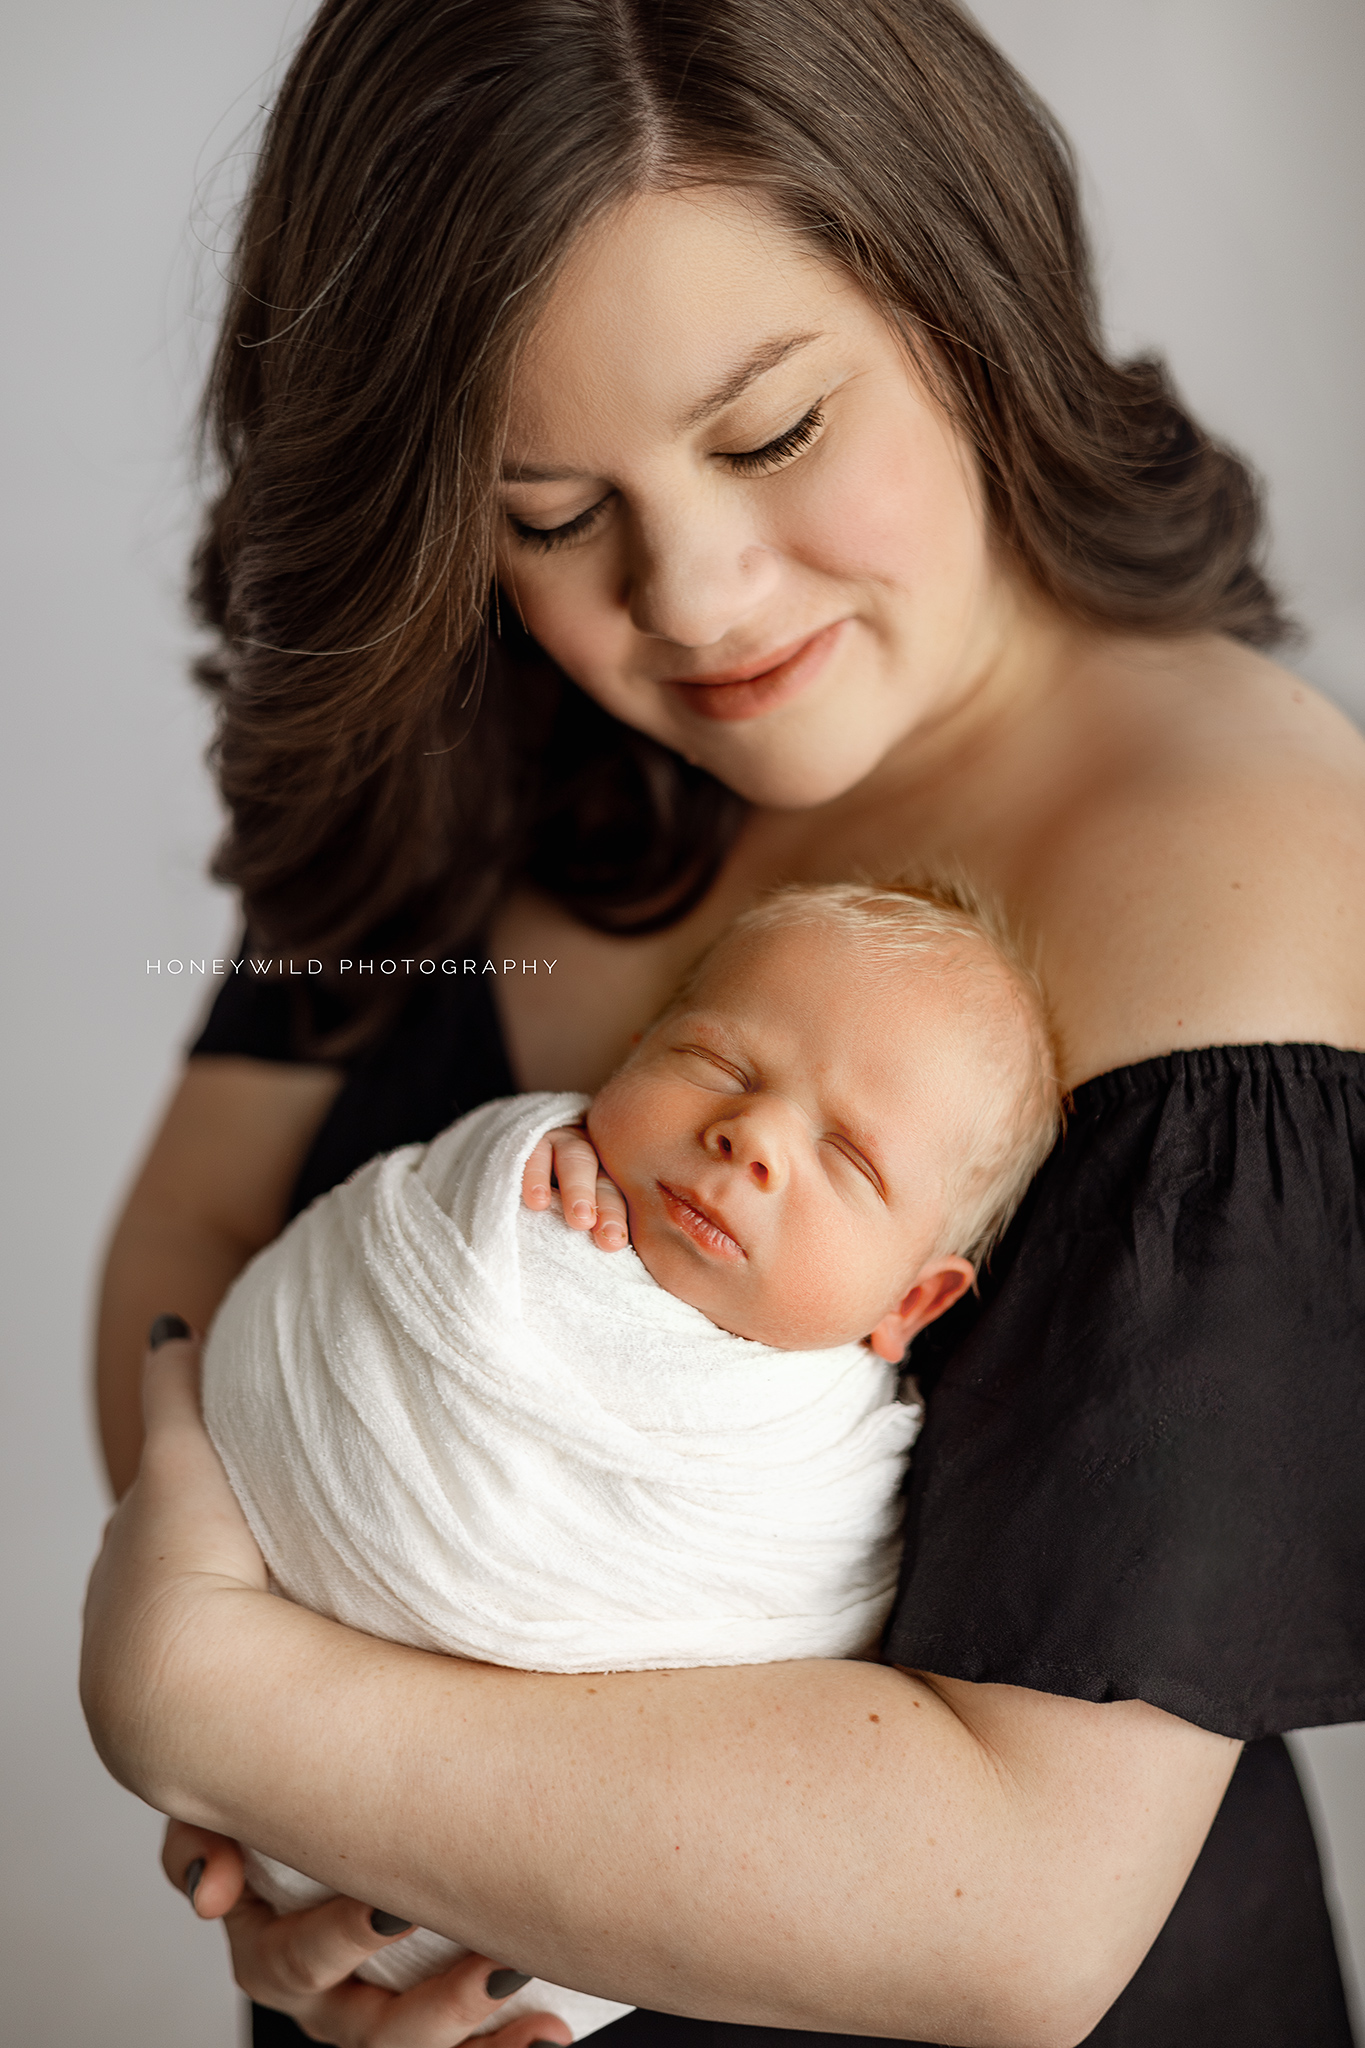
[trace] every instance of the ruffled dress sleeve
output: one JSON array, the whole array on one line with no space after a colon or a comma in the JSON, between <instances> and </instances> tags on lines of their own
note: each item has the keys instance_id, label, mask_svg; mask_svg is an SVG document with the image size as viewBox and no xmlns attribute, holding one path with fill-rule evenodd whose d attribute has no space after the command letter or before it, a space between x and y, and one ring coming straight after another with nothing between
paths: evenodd
<instances>
[{"instance_id":1,"label":"ruffled dress sleeve","mask_svg":"<svg viewBox=\"0 0 1365 2048\"><path fill-rule=\"evenodd\" d=\"M1065 1130L979 1288L917 1343L910 1362L927 1397L927 1423L912 1464L902 1585L883 1648L890 1662L964 1680L1004 1683L1098 1702L1139 1698L1211 1730L1247 1740L1304 1726L1365 1718L1365 1054L1326 1047L1265 1045L1184 1052L1105 1075L1078 1088Z\"/></svg>"}]
</instances>

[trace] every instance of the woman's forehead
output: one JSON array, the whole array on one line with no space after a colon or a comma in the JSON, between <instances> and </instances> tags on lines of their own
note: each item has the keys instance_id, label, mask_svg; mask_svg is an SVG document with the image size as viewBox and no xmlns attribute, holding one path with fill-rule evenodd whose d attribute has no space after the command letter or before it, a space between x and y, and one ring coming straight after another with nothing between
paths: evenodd
<instances>
[{"instance_id":1,"label":"woman's forehead","mask_svg":"<svg viewBox=\"0 0 1365 2048\"><path fill-rule=\"evenodd\" d=\"M605 411L617 420L639 406L652 421L685 433L740 397L757 378L823 345L884 327L880 317L840 266L811 249L761 198L729 187L709 186L641 194L626 201L586 229L565 263L516 367L511 396L512 443L526 448L574 413Z\"/></svg>"}]
</instances>

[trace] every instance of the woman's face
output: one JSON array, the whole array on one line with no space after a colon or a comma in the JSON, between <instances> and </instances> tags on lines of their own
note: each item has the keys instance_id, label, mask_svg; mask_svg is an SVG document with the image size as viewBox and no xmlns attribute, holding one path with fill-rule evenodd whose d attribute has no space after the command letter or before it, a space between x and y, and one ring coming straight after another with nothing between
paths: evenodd
<instances>
[{"instance_id":1,"label":"woman's face","mask_svg":"<svg viewBox=\"0 0 1365 2048\"><path fill-rule=\"evenodd\" d=\"M855 786L904 738L951 710L989 671L1003 643L1011 603L988 541L979 479L970 452L918 378L897 335L839 266L817 257L761 203L720 186L639 196L584 234L515 373L500 529L500 581L538 643L597 703L712 772L752 802L784 808L820 804Z\"/></svg>"}]
</instances>

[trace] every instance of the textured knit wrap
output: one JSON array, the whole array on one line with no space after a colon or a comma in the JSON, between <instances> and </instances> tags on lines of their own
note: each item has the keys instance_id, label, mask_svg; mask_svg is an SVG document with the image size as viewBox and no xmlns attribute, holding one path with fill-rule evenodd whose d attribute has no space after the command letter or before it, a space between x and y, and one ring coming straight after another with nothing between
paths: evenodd
<instances>
[{"instance_id":1,"label":"textured knit wrap","mask_svg":"<svg viewBox=\"0 0 1365 2048\"><path fill-rule=\"evenodd\" d=\"M241 1274L213 1325L204 1363L205 1419L280 1593L353 1627L416 1647L533 1671L576 1673L842 1657L874 1644L896 1589L902 1469L921 1411L897 1399L897 1372L862 1344L786 1353L729 1334L655 1284L632 1249L606 1255L555 1212L533 1213L520 1203L521 1169L540 1136L581 1116L586 1097L538 1094L483 1105L432 1141L379 1158L312 1206ZM371 1960L361 1974L399 1989L449 1965L463 1951L424 1929ZM534 1982L501 2007L490 2027L523 2010L557 2010L581 2037L629 2008ZM251 1883L282 1910L330 1896L322 1886L253 1854Z\"/></svg>"}]
</instances>

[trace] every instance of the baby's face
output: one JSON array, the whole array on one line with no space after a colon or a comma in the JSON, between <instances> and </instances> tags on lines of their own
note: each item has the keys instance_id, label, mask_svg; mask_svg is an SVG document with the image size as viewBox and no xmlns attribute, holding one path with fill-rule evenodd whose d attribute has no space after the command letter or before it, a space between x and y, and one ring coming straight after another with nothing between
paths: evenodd
<instances>
[{"instance_id":1,"label":"baby's face","mask_svg":"<svg viewBox=\"0 0 1365 2048\"><path fill-rule=\"evenodd\" d=\"M930 1267L955 1267L947 1293L951 1300L972 1277L964 1261L933 1261L949 1176L966 1128L973 1091L972 1030L964 1027L960 989L934 967L875 968L861 948L830 926L819 923L724 945L686 1005L653 1027L630 1062L597 1094L587 1126L606 1171L626 1196L633 1246L655 1281L729 1331L784 1349L812 1349L868 1337ZM898 1357L901 1343L882 1339L877 1348Z\"/></svg>"}]
</instances>

